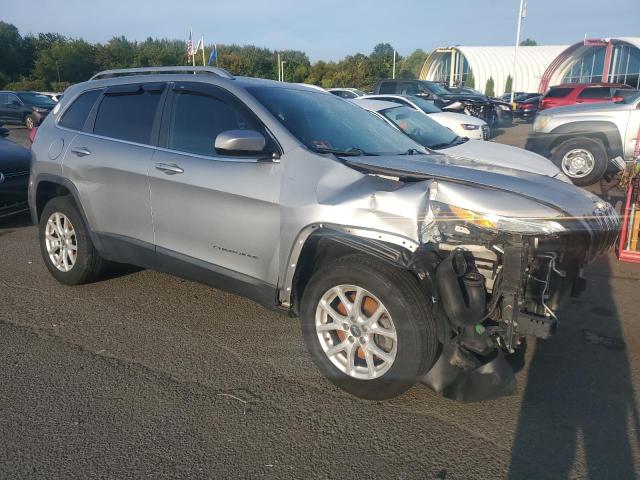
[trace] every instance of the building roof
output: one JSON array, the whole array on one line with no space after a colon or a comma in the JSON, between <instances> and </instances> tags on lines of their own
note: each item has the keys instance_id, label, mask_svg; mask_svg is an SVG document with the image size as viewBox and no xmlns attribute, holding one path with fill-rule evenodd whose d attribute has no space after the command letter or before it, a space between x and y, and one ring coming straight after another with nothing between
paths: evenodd
<instances>
[{"instance_id":1,"label":"building roof","mask_svg":"<svg viewBox=\"0 0 640 480\"><path fill-rule=\"evenodd\" d=\"M492 77L494 81L494 91L498 95L504 92L508 75L513 76L513 90L528 92L537 92L541 78L547 68L559 54L567 49L567 45L549 45L547 46L522 46L518 48L518 58L516 76L513 75L513 63L515 46L459 46L451 47L445 51L435 51L431 53L425 62L419 78L430 80L435 73L437 63L443 60L447 55L451 55L450 50L455 49L465 57L473 74L476 89L483 92L488 79Z\"/></svg>"}]
</instances>

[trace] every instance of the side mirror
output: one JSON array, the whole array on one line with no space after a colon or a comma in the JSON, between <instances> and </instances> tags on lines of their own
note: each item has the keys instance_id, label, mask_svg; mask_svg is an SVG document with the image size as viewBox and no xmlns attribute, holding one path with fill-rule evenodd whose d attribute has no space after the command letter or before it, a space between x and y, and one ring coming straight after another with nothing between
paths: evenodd
<instances>
[{"instance_id":1,"label":"side mirror","mask_svg":"<svg viewBox=\"0 0 640 480\"><path fill-rule=\"evenodd\" d=\"M229 130L220 133L216 138L214 146L216 150L226 153L234 153L238 154L248 152L252 152L259 153L264 151L266 144L266 139L261 133L251 130Z\"/></svg>"}]
</instances>

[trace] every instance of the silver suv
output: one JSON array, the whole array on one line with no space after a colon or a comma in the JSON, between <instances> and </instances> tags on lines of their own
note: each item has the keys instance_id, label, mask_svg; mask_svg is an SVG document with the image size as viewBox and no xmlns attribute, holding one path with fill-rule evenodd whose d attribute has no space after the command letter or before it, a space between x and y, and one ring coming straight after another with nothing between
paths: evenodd
<instances>
[{"instance_id":1,"label":"silver suv","mask_svg":"<svg viewBox=\"0 0 640 480\"><path fill-rule=\"evenodd\" d=\"M304 341L318 368L337 385L356 395L373 400L393 397L420 380L449 397L469 401L503 394L514 388L513 374L504 357L514 353L525 335L548 338L557 326L555 310L564 294L577 294L583 288L582 267L613 244L619 229L618 217L608 203L561 180L428 151L378 117L345 100L313 87L234 76L215 68L168 67L107 71L70 88L36 133L28 197L45 264L56 279L70 286L94 280L113 261L167 272L234 292L301 319Z\"/></svg>"}]
</instances>

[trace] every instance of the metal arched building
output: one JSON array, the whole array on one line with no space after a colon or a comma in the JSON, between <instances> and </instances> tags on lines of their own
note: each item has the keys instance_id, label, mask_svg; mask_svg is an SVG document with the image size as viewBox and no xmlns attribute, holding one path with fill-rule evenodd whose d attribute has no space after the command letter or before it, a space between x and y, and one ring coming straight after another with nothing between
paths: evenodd
<instances>
[{"instance_id":1,"label":"metal arched building","mask_svg":"<svg viewBox=\"0 0 640 480\"><path fill-rule=\"evenodd\" d=\"M640 37L620 37L622 38L594 39L588 39L570 46L560 53L550 64L542 76L538 91L542 93L550 86L565 83L608 82L615 83L623 83L635 88L640 88Z\"/></svg>"},{"instance_id":2,"label":"metal arched building","mask_svg":"<svg viewBox=\"0 0 640 480\"><path fill-rule=\"evenodd\" d=\"M496 46L482 47L460 46L445 48L440 48L431 53L425 62L420 74L420 79L445 82L451 85L466 85L483 92L490 77L494 82L494 91L497 96L504 93L509 75L513 78L513 91L537 92L543 75L549 66L561 53L567 49L568 45L554 45L552 46L521 46L518 50L518 60L515 78L513 74L514 46Z\"/></svg>"}]
</instances>

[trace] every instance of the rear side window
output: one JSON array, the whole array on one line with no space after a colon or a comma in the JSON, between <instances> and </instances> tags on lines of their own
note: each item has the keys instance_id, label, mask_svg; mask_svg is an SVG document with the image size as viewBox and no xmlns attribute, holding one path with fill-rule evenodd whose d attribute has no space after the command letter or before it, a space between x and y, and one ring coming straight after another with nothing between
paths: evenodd
<instances>
[{"instance_id":1,"label":"rear side window","mask_svg":"<svg viewBox=\"0 0 640 480\"><path fill-rule=\"evenodd\" d=\"M94 128L94 134L122 140L145 144L149 144L156 112L162 91L160 88L148 92L141 87L135 91L113 92L107 92L103 98L97 112Z\"/></svg>"},{"instance_id":2,"label":"rear side window","mask_svg":"<svg viewBox=\"0 0 640 480\"><path fill-rule=\"evenodd\" d=\"M64 127L75 130L82 130L85 122L92 108L102 91L103 90L91 90L80 95L65 112L59 124Z\"/></svg>"},{"instance_id":3,"label":"rear side window","mask_svg":"<svg viewBox=\"0 0 640 480\"><path fill-rule=\"evenodd\" d=\"M217 156L214 146L216 137L222 132L230 130L262 130L260 126L246 111L237 105L212 94L197 92L176 90L169 125L168 148L180 151L209 156Z\"/></svg>"},{"instance_id":4,"label":"rear side window","mask_svg":"<svg viewBox=\"0 0 640 480\"><path fill-rule=\"evenodd\" d=\"M546 93L545 97L548 98L559 98L567 96L572 90L572 88L568 87L567 88L563 87L559 88L552 88Z\"/></svg>"},{"instance_id":5,"label":"rear side window","mask_svg":"<svg viewBox=\"0 0 640 480\"><path fill-rule=\"evenodd\" d=\"M379 93L382 94L392 94L396 92L396 83L394 82L383 82L380 86Z\"/></svg>"},{"instance_id":6,"label":"rear side window","mask_svg":"<svg viewBox=\"0 0 640 480\"><path fill-rule=\"evenodd\" d=\"M611 89L607 87L590 87L584 89L578 96L578 98L597 99L611 98Z\"/></svg>"}]
</instances>

